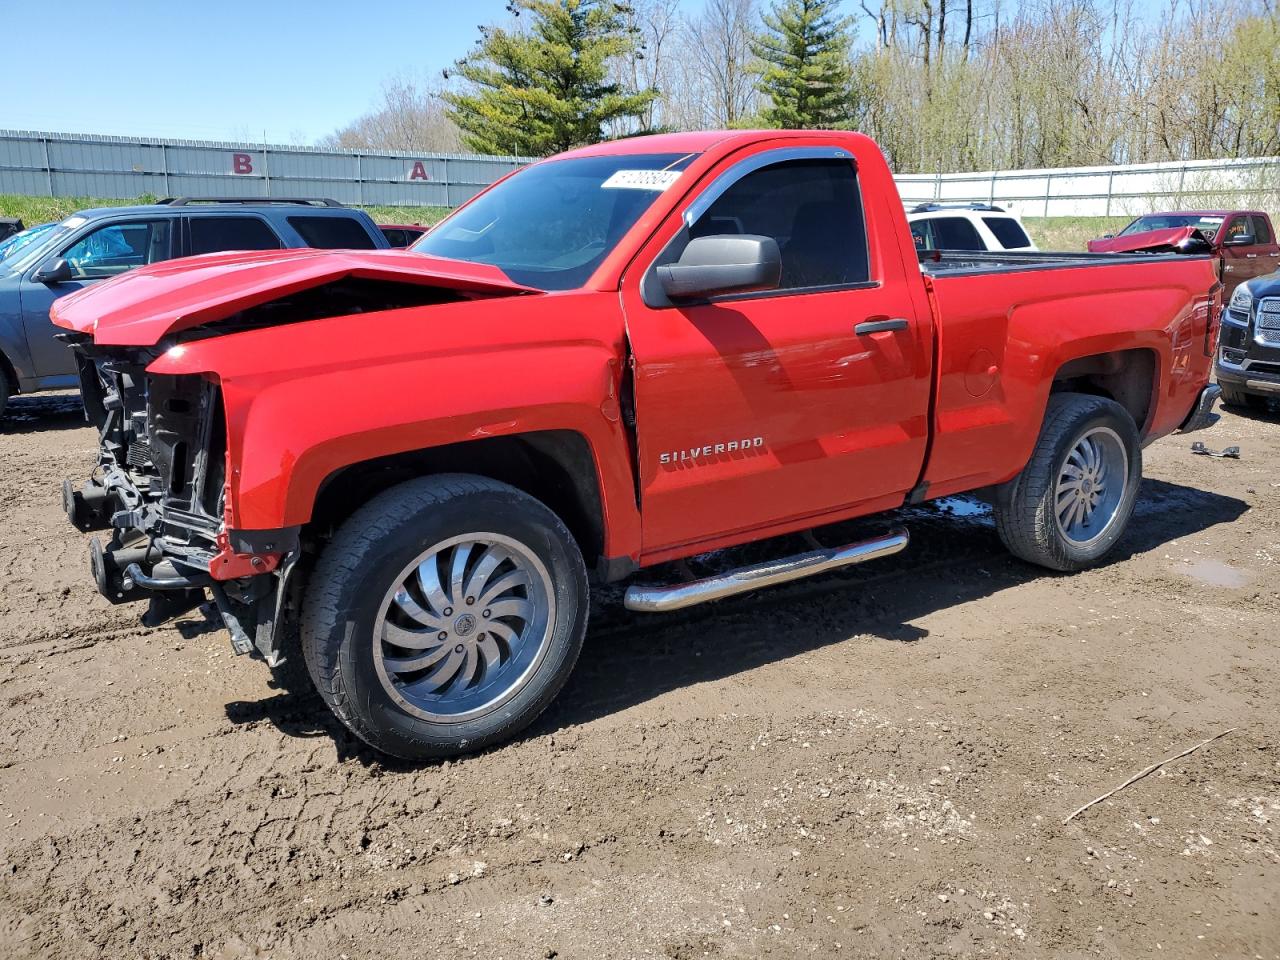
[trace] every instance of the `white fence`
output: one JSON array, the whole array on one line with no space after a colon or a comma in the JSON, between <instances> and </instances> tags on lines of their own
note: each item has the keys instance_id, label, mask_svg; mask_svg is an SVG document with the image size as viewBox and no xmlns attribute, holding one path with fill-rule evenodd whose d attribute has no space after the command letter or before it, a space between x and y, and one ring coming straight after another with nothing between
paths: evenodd
<instances>
[{"instance_id":1,"label":"white fence","mask_svg":"<svg viewBox=\"0 0 1280 960\"><path fill-rule=\"evenodd\" d=\"M1206 207L1259 208L1280 213L1280 157L1225 160L949 174L910 174L894 176L905 205L932 202L955 203L983 202L998 205L1026 217L1086 216L1132 216L1158 209Z\"/></svg>"}]
</instances>

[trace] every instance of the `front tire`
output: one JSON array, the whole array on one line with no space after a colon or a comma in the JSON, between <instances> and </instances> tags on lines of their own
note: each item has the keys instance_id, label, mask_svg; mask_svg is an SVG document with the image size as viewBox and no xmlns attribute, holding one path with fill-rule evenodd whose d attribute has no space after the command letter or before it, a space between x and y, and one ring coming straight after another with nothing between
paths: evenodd
<instances>
[{"instance_id":1,"label":"front tire","mask_svg":"<svg viewBox=\"0 0 1280 960\"><path fill-rule=\"evenodd\" d=\"M1017 477L998 488L995 509L998 534L1008 549L1022 559L1057 571L1075 571L1101 562L1122 535L1133 513L1142 470L1140 435L1131 417L1121 405L1102 397L1067 393L1051 395L1039 438L1028 463Z\"/></svg>"},{"instance_id":2,"label":"front tire","mask_svg":"<svg viewBox=\"0 0 1280 960\"><path fill-rule=\"evenodd\" d=\"M559 518L542 503L508 485L477 476L449 473L410 481L379 494L346 521L320 556L306 592L301 628L303 654L320 696L351 731L379 751L414 762L475 751L515 735L537 717L563 687L581 651L588 615L587 573L575 540Z\"/></svg>"}]
</instances>

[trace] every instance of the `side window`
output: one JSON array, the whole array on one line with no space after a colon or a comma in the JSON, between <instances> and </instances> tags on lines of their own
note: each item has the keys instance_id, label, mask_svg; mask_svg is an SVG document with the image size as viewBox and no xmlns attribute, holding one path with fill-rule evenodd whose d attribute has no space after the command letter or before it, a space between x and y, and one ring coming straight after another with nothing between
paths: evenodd
<instances>
[{"instance_id":1,"label":"side window","mask_svg":"<svg viewBox=\"0 0 1280 960\"><path fill-rule=\"evenodd\" d=\"M190 253L194 255L235 250L262 250L279 249L282 244L266 223L255 217L192 216L189 221L190 231Z\"/></svg>"},{"instance_id":2,"label":"side window","mask_svg":"<svg viewBox=\"0 0 1280 960\"><path fill-rule=\"evenodd\" d=\"M97 229L63 251L61 255L70 266L74 278L81 279L98 279L118 275L136 267L169 259L171 220L167 219L138 221L111 224Z\"/></svg>"},{"instance_id":3,"label":"side window","mask_svg":"<svg viewBox=\"0 0 1280 960\"><path fill-rule=\"evenodd\" d=\"M922 221L914 221L909 224L915 247L919 250L931 249L930 244L930 232L928 228L928 220Z\"/></svg>"},{"instance_id":4,"label":"side window","mask_svg":"<svg viewBox=\"0 0 1280 960\"><path fill-rule=\"evenodd\" d=\"M1251 225L1248 217L1238 216L1231 219L1226 226L1223 238L1223 243L1230 243L1243 234L1250 232Z\"/></svg>"},{"instance_id":5,"label":"side window","mask_svg":"<svg viewBox=\"0 0 1280 960\"><path fill-rule=\"evenodd\" d=\"M299 233L308 247L327 249L375 249L375 243L362 224L354 218L345 216L299 216L288 218L288 222Z\"/></svg>"},{"instance_id":6,"label":"side window","mask_svg":"<svg viewBox=\"0 0 1280 960\"><path fill-rule=\"evenodd\" d=\"M1263 216L1252 216L1253 230L1257 244L1272 244L1274 240L1268 219Z\"/></svg>"},{"instance_id":7,"label":"side window","mask_svg":"<svg viewBox=\"0 0 1280 960\"><path fill-rule=\"evenodd\" d=\"M1017 221L1009 217L984 217L983 222L992 232L1003 248L1008 249L1017 249L1027 247L1031 245L1030 239Z\"/></svg>"},{"instance_id":8,"label":"side window","mask_svg":"<svg viewBox=\"0 0 1280 960\"><path fill-rule=\"evenodd\" d=\"M944 250L984 250L985 246L975 227L967 219L956 217L942 217L931 220L934 234L936 248Z\"/></svg>"},{"instance_id":9,"label":"side window","mask_svg":"<svg viewBox=\"0 0 1280 960\"><path fill-rule=\"evenodd\" d=\"M834 286L865 282L869 277L867 237L856 176L851 162L837 160L806 160L784 162L749 173L726 190L690 229L691 237L731 234L749 234L773 237L777 241L782 257L781 289Z\"/></svg>"}]
</instances>

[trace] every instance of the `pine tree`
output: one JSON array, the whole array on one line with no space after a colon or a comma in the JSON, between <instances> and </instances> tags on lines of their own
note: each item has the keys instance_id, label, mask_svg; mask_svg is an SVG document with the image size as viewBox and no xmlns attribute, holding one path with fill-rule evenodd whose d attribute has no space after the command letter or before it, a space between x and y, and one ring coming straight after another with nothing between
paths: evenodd
<instances>
[{"instance_id":1,"label":"pine tree","mask_svg":"<svg viewBox=\"0 0 1280 960\"><path fill-rule=\"evenodd\" d=\"M766 126L782 128L836 128L849 124L854 114L849 52L851 18L837 16L838 0L779 0L764 17L766 30L755 38L752 51L761 62L760 78L757 87L771 102L761 113L761 120Z\"/></svg>"},{"instance_id":2,"label":"pine tree","mask_svg":"<svg viewBox=\"0 0 1280 960\"><path fill-rule=\"evenodd\" d=\"M468 82L468 89L443 95L468 147L483 153L539 156L604 140L606 123L640 117L658 94L655 90L633 90L610 78L610 63L632 51L635 39L625 20L626 6L613 0L511 0L507 9L517 16L528 14L531 21L524 30L481 27L481 39L468 57L456 63L454 70Z\"/></svg>"}]
</instances>

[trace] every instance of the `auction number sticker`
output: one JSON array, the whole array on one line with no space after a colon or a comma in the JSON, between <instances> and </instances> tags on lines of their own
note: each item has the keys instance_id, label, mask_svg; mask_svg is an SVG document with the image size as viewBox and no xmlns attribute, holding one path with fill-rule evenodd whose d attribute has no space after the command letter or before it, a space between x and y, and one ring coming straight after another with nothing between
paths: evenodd
<instances>
[{"instance_id":1,"label":"auction number sticker","mask_svg":"<svg viewBox=\"0 0 1280 960\"><path fill-rule=\"evenodd\" d=\"M668 170L618 170L601 184L603 189L634 189L661 192L671 186L680 177L680 171Z\"/></svg>"}]
</instances>

